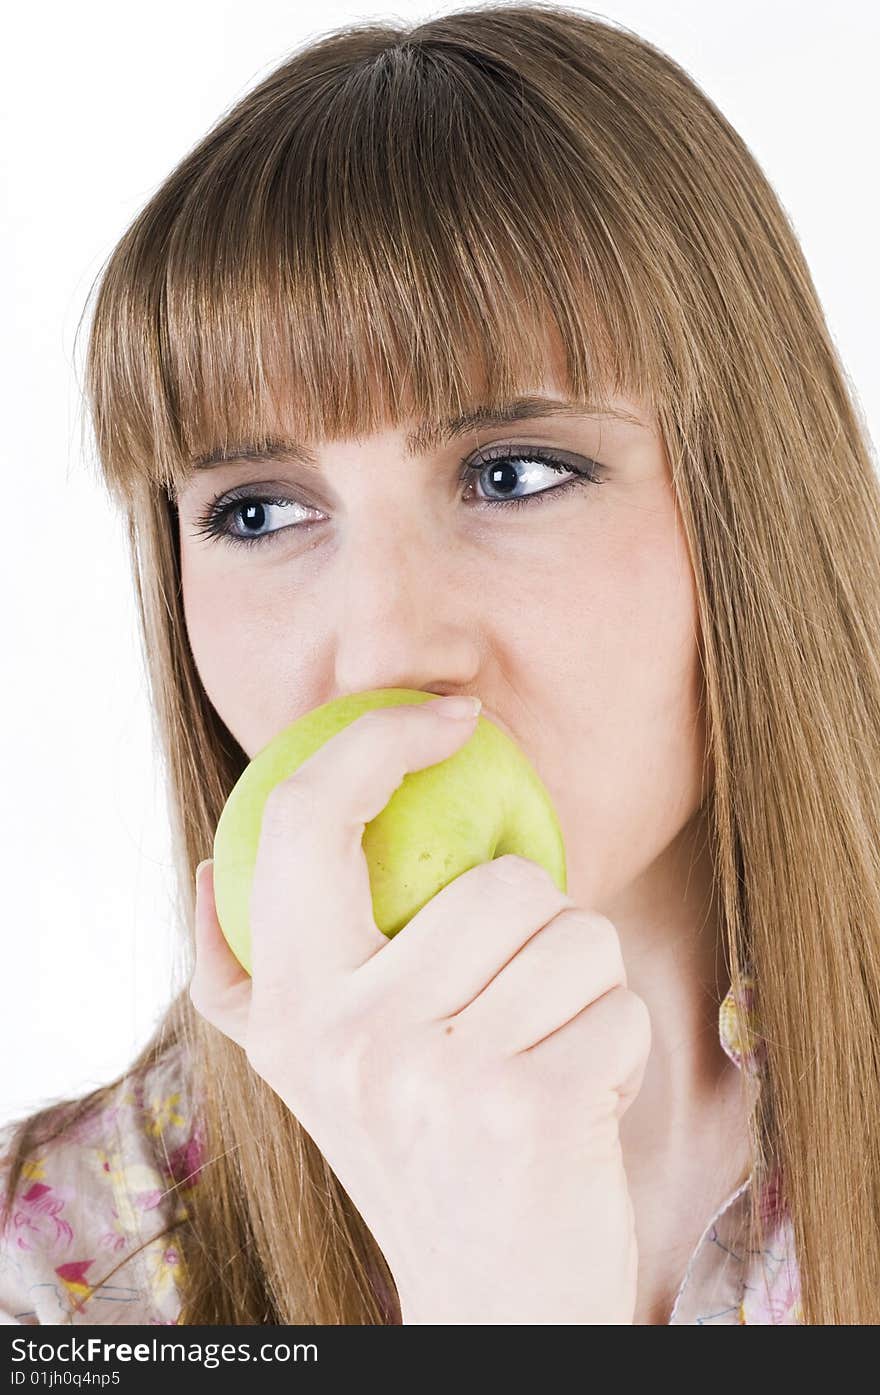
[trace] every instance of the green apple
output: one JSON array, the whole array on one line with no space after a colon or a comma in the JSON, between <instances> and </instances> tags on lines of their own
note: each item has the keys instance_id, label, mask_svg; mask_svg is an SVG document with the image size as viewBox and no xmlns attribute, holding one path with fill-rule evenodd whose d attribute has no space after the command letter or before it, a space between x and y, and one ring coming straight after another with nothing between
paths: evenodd
<instances>
[{"instance_id":1,"label":"green apple","mask_svg":"<svg viewBox=\"0 0 880 1395\"><path fill-rule=\"evenodd\" d=\"M374 919L380 931L392 938L448 883L478 864L510 852L543 865L563 893L567 891L564 840L551 799L539 776L520 748L495 724L481 715L471 737L447 759L406 775L382 811L365 826L362 845L368 867ZM249 901L265 801L274 786L294 773L324 743L370 708L427 702L436 694L401 687L349 694L310 711L283 730L253 757L230 793L217 824L214 841L214 890L218 921L233 952L246 971L251 973Z\"/></svg>"}]
</instances>

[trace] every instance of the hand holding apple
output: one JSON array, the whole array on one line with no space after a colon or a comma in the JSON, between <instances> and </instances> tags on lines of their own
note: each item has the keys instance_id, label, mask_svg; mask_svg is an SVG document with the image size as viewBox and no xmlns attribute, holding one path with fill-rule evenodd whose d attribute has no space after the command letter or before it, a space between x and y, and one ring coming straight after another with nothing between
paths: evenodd
<instances>
[{"instance_id":1,"label":"hand holding apple","mask_svg":"<svg viewBox=\"0 0 880 1395\"><path fill-rule=\"evenodd\" d=\"M508 853L530 858L545 867L563 893L566 889L564 842L548 792L527 757L496 724L481 716L469 741L452 755L428 768L406 774L385 808L365 826L362 843L367 862L376 926L392 938L443 887L470 867ZM375 708L428 702L436 695L418 690L380 689L344 696L308 712L277 735L250 762L230 794L217 825L214 842L214 886L219 920L229 943L243 967L250 971L249 899L265 801L273 787L299 769L325 742L366 712Z\"/></svg>"},{"instance_id":2,"label":"hand holding apple","mask_svg":"<svg viewBox=\"0 0 880 1395\"><path fill-rule=\"evenodd\" d=\"M635 1310L638 1257L634 1218L620 1146L619 1121L641 1087L650 1046L650 1020L643 1000L628 990L618 934L607 918L576 906L539 862L515 854L479 862L447 883L411 918L406 933L389 939L376 926L361 833L383 811L407 774L440 769L473 741L474 722L443 719L428 705L402 704L368 712L329 739L291 777L276 783L265 802L250 898L253 976L246 973L229 949L218 921L210 862L200 866L196 891L196 968L189 992L195 1009L243 1048L254 1071L279 1095L318 1147L370 1230L394 1277L404 1324L631 1324Z\"/></svg>"}]
</instances>

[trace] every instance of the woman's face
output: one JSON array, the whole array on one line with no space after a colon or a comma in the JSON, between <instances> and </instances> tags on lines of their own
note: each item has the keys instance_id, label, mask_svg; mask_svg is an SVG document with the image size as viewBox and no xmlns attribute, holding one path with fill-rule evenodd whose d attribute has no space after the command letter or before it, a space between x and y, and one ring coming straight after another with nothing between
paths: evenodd
<instances>
[{"instance_id":1,"label":"woman's face","mask_svg":"<svg viewBox=\"0 0 880 1395\"><path fill-rule=\"evenodd\" d=\"M669 465L655 426L640 403L614 397L609 405L639 418L555 415L478 428L409 457L406 438L417 422L367 438L310 443L317 467L292 461L229 463L197 470L178 497L183 598L191 647L205 691L225 724L250 758L303 713L342 695L385 686L479 695L485 716L503 728L529 756L553 798L566 842L569 894L579 903L603 910L640 881L700 806L704 735L694 579L674 500ZM238 496L222 524L233 537L258 537L251 543L198 536L195 530L213 501L227 502L231 490ZM535 387L536 397L565 397L552 378ZM565 483L595 464L600 482ZM558 474L539 457L548 451L567 467ZM475 467L462 484L462 465Z\"/></svg>"}]
</instances>

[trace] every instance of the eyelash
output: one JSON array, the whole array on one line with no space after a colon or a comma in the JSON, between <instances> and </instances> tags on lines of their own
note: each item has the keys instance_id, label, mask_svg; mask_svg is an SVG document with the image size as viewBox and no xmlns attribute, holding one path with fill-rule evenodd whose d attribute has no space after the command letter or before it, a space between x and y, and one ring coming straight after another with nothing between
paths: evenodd
<instances>
[{"instance_id":1,"label":"eyelash","mask_svg":"<svg viewBox=\"0 0 880 1395\"><path fill-rule=\"evenodd\" d=\"M556 497L568 494L572 488L592 484L601 485L605 481L596 473L600 468L596 462L589 460L584 469L576 469L552 453L541 448L522 448L500 447L482 457L479 463L468 465L461 471L460 484L465 485L477 480L489 464L539 462L558 472L572 473L574 477L563 484L520 497L506 500L479 500L479 507L510 509L543 502L546 496ZM245 503L284 507L295 501L285 498L271 498L253 494L244 487L227 496L225 502L221 503L222 495L215 499L196 521L195 534L212 540L216 538L232 545L249 547L270 541L290 531L307 531L319 520L287 525L268 533L241 538L229 531L225 521Z\"/></svg>"}]
</instances>

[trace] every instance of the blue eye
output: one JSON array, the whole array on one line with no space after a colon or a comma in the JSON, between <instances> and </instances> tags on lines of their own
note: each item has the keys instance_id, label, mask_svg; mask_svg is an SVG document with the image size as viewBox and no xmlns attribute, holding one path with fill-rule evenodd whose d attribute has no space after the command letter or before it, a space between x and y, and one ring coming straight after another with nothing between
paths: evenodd
<instances>
[{"instance_id":1,"label":"blue eye","mask_svg":"<svg viewBox=\"0 0 880 1395\"><path fill-rule=\"evenodd\" d=\"M480 509L500 508L508 510L545 502L548 495L556 499L579 487L604 484L599 472L602 468L594 461L574 456L575 464L541 448L505 446L488 453L478 461L463 468L460 478L467 498L473 498L473 488L482 476L486 475L486 487L501 497L489 497L480 493L474 506ZM268 509L287 510L295 514L315 511L291 498L258 496L243 487L214 500L196 522L195 534L211 539L220 538L233 545L250 546L274 539L293 530L302 532L310 530L318 520L294 522L268 532L244 536L230 529L229 520L237 514L258 528L266 526ZM539 482L542 469L558 474L567 473L573 477L563 483L528 494L513 495L512 491L521 486Z\"/></svg>"}]
</instances>

